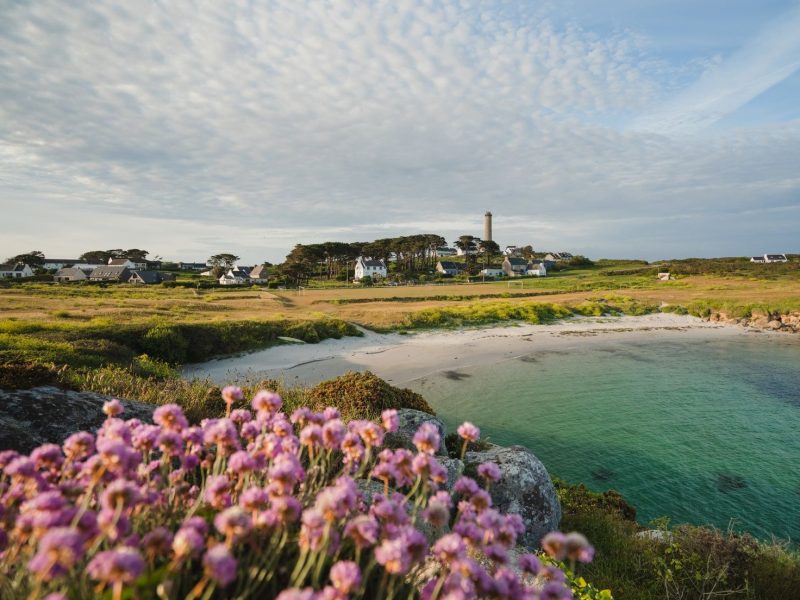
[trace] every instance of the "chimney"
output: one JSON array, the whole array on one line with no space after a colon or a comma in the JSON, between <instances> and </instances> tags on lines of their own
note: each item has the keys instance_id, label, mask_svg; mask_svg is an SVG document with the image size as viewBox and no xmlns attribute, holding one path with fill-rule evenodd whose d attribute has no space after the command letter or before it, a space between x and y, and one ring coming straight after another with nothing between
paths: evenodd
<instances>
[{"instance_id":1,"label":"chimney","mask_svg":"<svg viewBox=\"0 0 800 600\"><path fill-rule=\"evenodd\" d=\"M492 212L487 211L484 216L484 231L483 240L488 241L492 241Z\"/></svg>"}]
</instances>

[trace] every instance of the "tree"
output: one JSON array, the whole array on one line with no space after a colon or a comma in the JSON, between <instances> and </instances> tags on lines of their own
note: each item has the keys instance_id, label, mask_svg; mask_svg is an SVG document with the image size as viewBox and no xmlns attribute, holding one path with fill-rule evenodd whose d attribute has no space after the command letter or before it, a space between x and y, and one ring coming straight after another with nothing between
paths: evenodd
<instances>
[{"instance_id":1,"label":"tree","mask_svg":"<svg viewBox=\"0 0 800 600\"><path fill-rule=\"evenodd\" d=\"M124 251L124 256L133 261L144 262L147 260L148 251L134 248Z\"/></svg>"},{"instance_id":2,"label":"tree","mask_svg":"<svg viewBox=\"0 0 800 600\"><path fill-rule=\"evenodd\" d=\"M485 260L485 268L490 267L492 260L493 256L500 254L500 249L499 245L495 242L491 240L481 240L479 243L479 249L483 252Z\"/></svg>"},{"instance_id":3,"label":"tree","mask_svg":"<svg viewBox=\"0 0 800 600\"><path fill-rule=\"evenodd\" d=\"M94 250L92 251L88 251L83 253L79 258L80 261L90 263L99 263L106 264L111 256L109 251L99 250Z\"/></svg>"},{"instance_id":4,"label":"tree","mask_svg":"<svg viewBox=\"0 0 800 600\"><path fill-rule=\"evenodd\" d=\"M474 274L477 248L480 241L480 239L470 235L462 235L453 244L464 252L465 260L465 269L468 274Z\"/></svg>"},{"instance_id":5,"label":"tree","mask_svg":"<svg viewBox=\"0 0 800 600\"><path fill-rule=\"evenodd\" d=\"M45 261L45 256L43 252L36 250L34 250L27 253L20 254L6 260L7 262L12 264L21 263L27 264L33 268L41 266Z\"/></svg>"},{"instance_id":6,"label":"tree","mask_svg":"<svg viewBox=\"0 0 800 600\"><path fill-rule=\"evenodd\" d=\"M241 257L228 253L222 253L210 257L207 262L213 268L219 267L225 270L232 268Z\"/></svg>"},{"instance_id":7,"label":"tree","mask_svg":"<svg viewBox=\"0 0 800 600\"><path fill-rule=\"evenodd\" d=\"M529 260L533 259L535 256L534 250L532 246L531 245L527 245L522 248L522 253L523 257Z\"/></svg>"}]
</instances>

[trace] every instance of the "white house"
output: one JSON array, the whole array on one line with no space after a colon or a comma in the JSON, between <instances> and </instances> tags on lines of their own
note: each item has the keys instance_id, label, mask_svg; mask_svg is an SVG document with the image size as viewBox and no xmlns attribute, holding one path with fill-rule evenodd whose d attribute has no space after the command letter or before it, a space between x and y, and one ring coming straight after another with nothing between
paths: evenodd
<instances>
[{"instance_id":1,"label":"white house","mask_svg":"<svg viewBox=\"0 0 800 600\"><path fill-rule=\"evenodd\" d=\"M368 259L362 256L356 259L354 280L359 281L368 276L374 279L381 278L385 278L388 274L386 265L383 260Z\"/></svg>"},{"instance_id":2,"label":"white house","mask_svg":"<svg viewBox=\"0 0 800 600\"><path fill-rule=\"evenodd\" d=\"M502 269L506 275L512 277L525 275L528 267L528 261L522 258L506 257L502 265Z\"/></svg>"},{"instance_id":3,"label":"white house","mask_svg":"<svg viewBox=\"0 0 800 600\"><path fill-rule=\"evenodd\" d=\"M110 258L108 262L108 266L123 266L129 269L134 270L146 270L148 265L146 260L142 261L136 261L129 258Z\"/></svg>"},{"instance_id":4,"label":"white house","mask_svg":"<svg viewBox=\"0 0 800 600\"><path fill-rule=\"evenodd\" d=\"M35 274L32 269L28 264L18 263L15 264L7 263L5 264L0 264L0 278L12 278L14 279L31 277Z\"/></svg>"},{"instance_id":5,"label":"white house","mask_svg":"<svg viewBox=\"0 0 800 600\"><path fill-rule=\"evenodd\" d=\"M755 256L750 258L750 262L753 263L765 263L766 261L764 256Z\"/></svg>"},{"instance_id":6,"label":"white house","mask_svg":"<svg viewBox=\"0 0 800 600\"><path fill-rule=\"evenodd\" d=\"M547 271L545 265L541 262L532 262L526 266L525 275L530 276L544 277L547 275Z\"/></svg>"},{"instance_id":7,"label":"white house","mask_svg":"<svg viewBox=\"0 0 800 600\"><path fill-rule=\"evenodd\" d=\"M251 269L248 267L243 267L235 266L231 268L219 278L219 283L222 285L241 285L251 282L250 277Z\"/></svg>"},{"instance_id":8,"label":"white house","mask_svg":"<svg viewBox=\"0 0 800 600\"><path fill-rule=\"evenodd\" d=\"M42 264L42 268L49 270L57 270L72 266L73 265L80 262L78 259L68 259L46 258Z\"/></svg>"},{"instance_id":9,"label":"white house","mask_svg":"<svg viewBox=\"0 0 800 600\"><path fill-rule=\"evenodd\" d=\"M522 256L522 250L520 247L513 245L509 246L507 245L503 251L503 256Z\"/></svg>"},{"instance_id":10,"label":"white house","mask_svg":"<svg viewBox=\"0 0 800 600\"><path fill-rule=\"evenodd\" d=\"M461 248L457 246L456 253L458 256L473 255L478 255L478 250L477 246L473 245L473 246L466 249Z\"/></svg>"},{"instance_id":11,"label":"white house","mask_svg":"<svg viewBox=\"0 0 800 600\"><path fill-rule=\"evenodd\" d=\"M764 263L784 263L789 262L785 254L764 254Z\"/></svg>"},{"instance_id":12,"label":"white house","mask_svg":"<svg viewBox=\"0 0 800 600\"><path fill-rule=\"evenodd\" d=\"M480 271L480 274L486 277L500 277L505 276L505 272L500 268L485 268Z\"/></svg>"}]
</instances>

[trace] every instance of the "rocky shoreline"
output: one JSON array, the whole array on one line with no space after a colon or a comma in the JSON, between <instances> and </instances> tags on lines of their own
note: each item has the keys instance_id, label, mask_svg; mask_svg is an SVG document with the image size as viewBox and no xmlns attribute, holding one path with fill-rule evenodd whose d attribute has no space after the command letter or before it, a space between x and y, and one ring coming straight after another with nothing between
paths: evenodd
<instances>
[{"instance_id":1,"label":"rocky shoreline","mask_svg":"<svg viewBox=\"0 0 800 600\"><path fill-rule=\"evenodd\" d=\"M723 311L716 311L705 317L701 317L704 321L726 325L733 325L757 330L761 330L790 333L800 333L800 313L789 313L785 314L775 313L756 313L748 317L737 317L729 314Z\"/></svg>"}]
</instances>

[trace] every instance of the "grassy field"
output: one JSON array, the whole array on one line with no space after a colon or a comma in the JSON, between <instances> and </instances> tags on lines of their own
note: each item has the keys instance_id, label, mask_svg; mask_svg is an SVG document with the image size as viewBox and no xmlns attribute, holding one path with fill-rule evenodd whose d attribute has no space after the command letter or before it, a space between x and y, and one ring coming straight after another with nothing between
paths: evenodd
<instances>
[{"instance_id":1,"label":"grassy field","mask_svg":"<svg viewBox=\"0 0 800 600\"><path fill-rule=\"evenodd\" d=\"M499 301L513 304L539 302L572 306L610 296L630 298L644 304L706 305L712 308L745 307L784 312L800 309L800 270L787 269L785 265L746 265L738 271L711 268L709 273L702 273L695 264L685 269L696 274L680 275L680 268L672 267L678 274L674 281L658 282L654 276L658 268L631 261L600 261L595 267L553 272L546 279L529 278L497 282L362 288L348 287L295 290L268 290L259 288L203 290L180 288L116 286L62 285L43 283L19 284L0 289L0 331L8 331L9 322L70 327L98 324L205 323L256 320L301 320L331 317L375 329L403 328L420 311Z\"/></svg>"}]
</instances>

